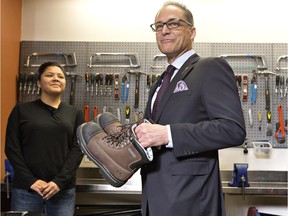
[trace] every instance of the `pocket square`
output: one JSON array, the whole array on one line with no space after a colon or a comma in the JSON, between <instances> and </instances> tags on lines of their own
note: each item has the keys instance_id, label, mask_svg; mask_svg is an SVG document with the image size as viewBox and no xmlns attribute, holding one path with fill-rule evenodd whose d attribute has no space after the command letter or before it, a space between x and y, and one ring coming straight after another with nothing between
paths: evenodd
<instances>
[{"instance_id":1,"label":"pocket square","mask_svg":"<svg viewBox=\"0 0 288 216\"><path fill-rule=\"evenodd\" d=\"M188 88L186 84L183 80L180 80L176 85L175 89L174 89L173 93L184 91L188 90Z\"/></svg>"}]
</instances>

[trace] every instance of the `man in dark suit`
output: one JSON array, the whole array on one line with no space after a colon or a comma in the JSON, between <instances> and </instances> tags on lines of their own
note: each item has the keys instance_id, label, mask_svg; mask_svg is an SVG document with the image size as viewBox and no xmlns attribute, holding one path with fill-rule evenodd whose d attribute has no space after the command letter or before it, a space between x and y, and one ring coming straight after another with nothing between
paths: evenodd
<instances>
[{"instance_id":1,"label":"man in dark suit","mask_svg":"<svg viewBox=\"0 0 288 216\"><path fill-rule=\"evenodd\" d=\"M196 34L191 12L184 5L174 2L168 2L160 9L155 18L155 23L151 25L152 30L156 32L157 45L162 53L166 54L168 62L176 68L170 82L159 103L156 115L152 117L153 106L160 88L164 74L151 88L145 114L146 119L153 119L154 124L141 123L135 130L138 139L143 147L154 147L154 158L152 162L142 167L141 171L143 188L142 207L142 215L147 216L221 216L225 215L218 156L218 150L243 144L246 136L245 125L241 105L237 90L234 74L231 68L225 60L220 58L200 58L191 47Z\"/></svg>"}]
</instances>

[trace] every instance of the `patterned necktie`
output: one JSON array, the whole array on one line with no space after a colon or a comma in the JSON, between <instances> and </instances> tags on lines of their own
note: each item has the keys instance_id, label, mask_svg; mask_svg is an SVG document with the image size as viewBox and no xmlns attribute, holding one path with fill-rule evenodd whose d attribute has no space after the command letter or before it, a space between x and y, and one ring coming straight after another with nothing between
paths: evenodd
<instances>
[{"instance_id":1,"label":"patterned necktie","mask_svg":"<svg viewBox=\"0 0 288 216\"><path fill-rule=\"evenodd\" d=\"M154 120L155 120L157 112L158 107L162 97L169 84L174 71L176 69L173 65L169 65L164 73L163 80L162 84L157 94L157 96L154 103L152 113L151 119Z\"/></svg>"}]
</instances>

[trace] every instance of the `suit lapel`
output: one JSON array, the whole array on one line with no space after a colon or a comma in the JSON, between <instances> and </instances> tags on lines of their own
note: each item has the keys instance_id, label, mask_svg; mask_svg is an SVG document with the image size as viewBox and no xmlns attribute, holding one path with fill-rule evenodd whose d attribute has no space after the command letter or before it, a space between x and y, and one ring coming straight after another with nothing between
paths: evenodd
<instances>
[{"instance_id":1,"label":"suit lapel","mask_svg":"<svg viewBox=\"0 0 288 216\"><path fill-rule=\"evenodd\" d=\"M184 80L186 76L190 73L195 65L195 64L200 58L196 53L189 58L187 60L182 66L179 70L175 76L172 80L164 94L162 98L157 111L157 115L155 121L157 122L161 115L163 111L170 96L172 95L176 85L180 80ZM152 95L153 95L157 87L157 85L154 86L156 86L154 90ZM150 99L150 108L151 106L151 97ZM163 73L161 76L162 77Z\"/></svg>"}]
</instances>

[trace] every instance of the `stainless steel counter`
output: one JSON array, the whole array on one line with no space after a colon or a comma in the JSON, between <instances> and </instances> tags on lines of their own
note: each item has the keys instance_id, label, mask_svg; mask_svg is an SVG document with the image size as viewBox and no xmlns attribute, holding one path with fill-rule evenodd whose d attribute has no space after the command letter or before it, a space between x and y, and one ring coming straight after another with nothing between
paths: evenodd
<instances>
[{"instance_id":1,"label":"stainless steel counter","mask_svg":"<svg viewBox=\"0 0 288 216\"><path fill-rule=\"evenodd\" d=\"M141 194L141 179L138 171L123 187L116 188L107 183L99 173L98 168L79 168L77 172L77 183L76 190L77 194L76 199L76 212L80 215L84 215L93 212L98 212L107 212L114 211L118 212L129 211L140 212ZM248 171L248 180L251 186L245 188L245 196L256 196L285 197L287 200L288 190L287 176L288 172L278 171ZM238 187L231 187L227 184L232 181L232 170L222 170L221 173L223 191L224 195L242 195L242 188ZM6 185L2 183L1 188L2 192L6 190ZM122 215L120 213L114 215Z\"/></svg>"},{"instance_id":2,"label":"stainless steel counter","mask_svg":"<svg viewBox=\"0 0 288 216\"><path fill-rule=\"evenodd\" d=\"M135 173L135 174L126 184L121 187L117 188L112 186L106 182L100 174L98 168L79 168L77 172L77 185L76 189L78 193L88 193L107 194L130 195L141 195L141 180L139 172ZM247 195L264 195L287 196L288 194L288 187L287 178L288 172L280 171L248 171L248 180L251 186L245 188ZM241 188L237 187L231 187L227 185L232 179L232 170L226 170L221 172L222 184L224 194L225 193L234 194L241 194ZM1 190L2 192L7 190L6 186L3 182L1 185Z\"/></svg>"},{"instance_id":3,"label":"stainless steel counter","mask_svg":"<svg viewBox=\"0 0 288 216\"><path fill-rule=\"evenodd\" d=\"M84 170L79 170L78 174L77 183L77 191L80 192L96 193L121 194L133 194L137 195L141 194L141 180L138 172L135 176L124 185L120 188L116 188L108 184L101 176L98 172L98 168L81 168ZM277 171L248 171L248 180L251 186L245 188L245 195L268 195L287 196L288 187L287 178L287 172ZM242 192L241 187L231 187L227 185L232 179L232 173L231 169L226 171L221 171L222 185L224 194L241 194ZM89 176L86 175L89 173ZM94 178L92 177L94 174Z\"/></svg>"}]
</instances>

